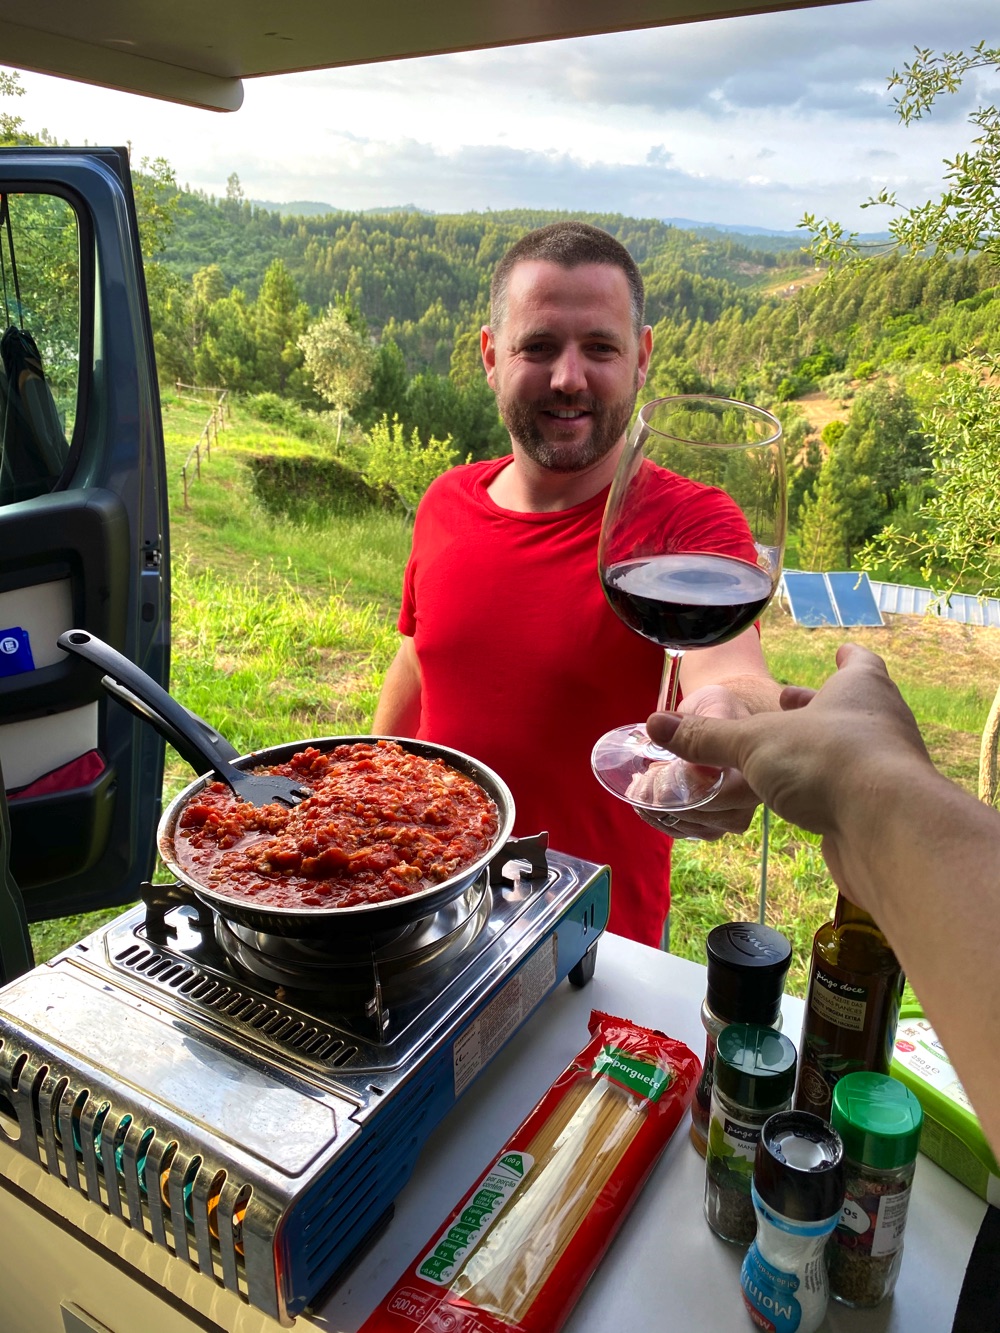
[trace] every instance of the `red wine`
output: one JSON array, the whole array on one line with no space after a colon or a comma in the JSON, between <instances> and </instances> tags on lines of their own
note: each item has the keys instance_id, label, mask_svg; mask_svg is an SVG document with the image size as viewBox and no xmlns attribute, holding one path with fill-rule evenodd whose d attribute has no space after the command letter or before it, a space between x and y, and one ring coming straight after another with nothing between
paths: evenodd
<instances>
[{"instance_id":1,"label":"red wine","mask_svg":"<svg viewBox=\"0 0 1000 1333\"><path fill-rule=\"evenodd\" d=\"M626 560L615 563L604 572L602 580L608 601L622 620L633 630L664 647L683 649L710 646L725 641L752 623L768 602L774 588L769 574L759 567L731 557L696 553L683 553Z\"/></svg>"}]
</instances>

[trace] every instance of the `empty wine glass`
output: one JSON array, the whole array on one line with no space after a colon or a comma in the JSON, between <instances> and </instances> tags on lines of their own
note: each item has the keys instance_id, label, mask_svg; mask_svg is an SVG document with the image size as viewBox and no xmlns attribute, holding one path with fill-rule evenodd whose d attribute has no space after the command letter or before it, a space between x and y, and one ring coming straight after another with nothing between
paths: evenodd
<instances>
[{"instance_id":1,"label":"empty wine glass","mask_svg":"<svg viewBox=\"0 0 1000 1333\"><path fill-rule=\"evenodd\" d=\"M666 658L657 710L676 708L681 654L727 642L752 624L773 597L780 579L786 528L786 487L781 424L772 414L752 405L713 395L679 395L650 401L640 411L616 471L606 507L599 544L599 574L610 606L630 629L665 648ZM715 795L724 779L720 771L686 763L650 740L643 724L616 728L599 739L591 758L595 774L608 790L637 807L654 812L682 811L703 805Z\"/></svg>"}]
</instances>

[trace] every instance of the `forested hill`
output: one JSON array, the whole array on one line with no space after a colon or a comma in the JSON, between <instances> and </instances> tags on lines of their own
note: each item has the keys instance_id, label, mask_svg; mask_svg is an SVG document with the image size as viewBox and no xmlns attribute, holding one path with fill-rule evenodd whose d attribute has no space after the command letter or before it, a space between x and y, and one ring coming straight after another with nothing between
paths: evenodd
<instances>
[{"instance_id":1,"label":"forested hill","mask_svg":"<svg viewBox=\"0 0 1000 1333\"><path fill-rule=\"evenodd\" d=\"M200 194L184 193L173 233L160 259L171 272L188 281L205 267L217 265L225 288L238 288L251 300L257 296L267 268L276 257L282 259L302 298L315 313L344 295L356 303L375 333L389 323L417 322L439 301L448 316L464 324L477 322L485 315L490 271L501 254L522 232L570 214L523 210L460 215L428 214L414 211L314 214L290 217L240 199L214 200ZM741 295L782 271L806 270L804 252L790 240L785 251L776 251L771 237L757 250L752 238L689 232L655 220L601 214L575 215L609 231L625 244L642 267L649 287L649 316L653 322L667 315L715 319L725 306L741 302Z\"/></svg>"},{"instance_id":2,"label":"forested hill","mask_svg":"<svg viewBox=\"0 0 1000 1333\"><path fill-rule=\"evenodd\" d=\"M802 247L774 250L774 237L753 237L685 230L660 221L609 214L579 215L619 237L640 264L647 286L647 317L657 330L657 365L671 364L677 385L795 397L825 375L908 362L941 366L985 339L995 343L998 304L993 298L997 274L984 259L940 261L891 258L833 277L817 270ZM285 302L303 303L307 321L337 302L356 312L375 341L392 342L401 351L408 374L454 375L456 343L462 376L462 343L474 338L487 314L489 274L500 255L524 231L569 214L526 210L455 215L419 212L335 212L294 218L235 197L217 200L186 191L159 265L164 283L155 293L164 332L183 320L212 326L208 311L186 309L229 298L228 328L259 302L267 273L280 260ZM661 378L660 390L670 391L669 376ZM262 387L251 380L232 388Z\"/></svg>"},{"instance_id":3,"label":"forested hill","mask_svg":"<svg viewBox=\"0 0 1000 1333\"><path fill-rule=\"evenodd\" d=\"M619 238L638 260L645 279L655 346L642 396L706 391L744 398L780 412L788 448L793 529L803 567L847 569L859 548L890 521L911 531L928 484L932 445L923 422L942 394L942 373L969 351L1000 351L1000 287L990 258L885 257L835 272L817 268L802 247L779 251L750 237L687 230L656 220L597 214L586 218ZM413 210L285 216L236 197L217 200L185 193L165 247L146 272L161 377L262 396L267 412L334 410L337 447L352 447L386 417L426 443L449 440L457 458L491 456L510 446L482 372L478 332L487 315L490 272L507 247L527 230L567 214L526 211L438 216Z\"/></svg>"}]
</instances>

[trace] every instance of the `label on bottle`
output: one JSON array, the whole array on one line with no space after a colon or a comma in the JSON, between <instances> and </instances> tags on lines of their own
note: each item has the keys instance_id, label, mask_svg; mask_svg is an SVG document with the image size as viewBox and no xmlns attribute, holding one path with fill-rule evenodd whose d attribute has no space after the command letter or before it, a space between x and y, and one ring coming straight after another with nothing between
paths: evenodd
<instances>
[{"instance_id":1,"label":"label on bottle","mask_svg":"<svg viewBox=\"0 0 1000 1333\"><path fill-rule=\"evenodd\" d=\"M721 1139L729 1152L725 1154L740 1156L753 1163L761 1132L761 1124L739 1120L727 1114L721 1114L718 1123L721 1129Z\"/></svg>"},{"instance_id":2,"label":"label on bottle","mask_svg":"<svg viewBox=\"0 0 1000 1333\"><path fill-rule=\"evenodd\" d=\"M800 1046L799 1071L794 1103L797 1109L808 1110L829 1120L833 1087L844 1074L860 1070L888 1073L902 986L902 973L897 969L883 970L873 974L850 972L814 958L809 986L805 1021Z\"/></svg>"},{"instance_id":3,"label":"label on bottle","mask_svg":"<svg viewBox=\"0 0 1000 1333\"><path fill-rule=\"evenodd\" d=\"M756 1327L780 1333L794 1333L801 1325L802 1308L795 1294L800 1286L799 1276L795 1273L782 1270L767 1262L755 1242L752 1243L741 1268L741 1287L744 1303Z\"/></svg>"},{"instance_id":4,"label":"label on bottle","mask_svg":"<svg viewBox=\"0 0 1000 1333\"><path fill-rule=\"evenodd\" d=\"M847 980L840 980L821 971L817 968L810 1003L812 1009L817 1015L839 1028L859 1032L864 1030L867 1007L868 991L866 987Z\"/></svg>"},{"instance_id":5,"label":"label on bottle","mask_svg":"<svg viewBox=\"0 0 1000 1333\"><path fill-rule=\"evenodd\" d=\"M893 1186L893 1193L876 1192L878 1187L873 1187L873 1193L852 1192L846 1197L835 1233L836 1240L858 1254L877 1258L895 1254L903 1245L910 1190L903 1181Z\"/></svg>"}]
</instances>

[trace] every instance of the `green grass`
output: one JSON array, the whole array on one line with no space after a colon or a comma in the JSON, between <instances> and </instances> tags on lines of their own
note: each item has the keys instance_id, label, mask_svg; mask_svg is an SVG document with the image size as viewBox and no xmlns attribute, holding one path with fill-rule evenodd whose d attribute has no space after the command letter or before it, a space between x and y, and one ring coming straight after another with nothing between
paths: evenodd
<instances>
[{"instance_id":1,"label":"green grass","mask_svg":"<svg viewBox=\"0 0 1000 1333\"><path fill-rule=\"evenodd\" d=\"M197 480L189 481L188 508L183 508L179 469L207 419L207 408L168 397L164 403L168 464L171 485L174 629L172 691L244 750L298 737L364 732L368 728L383 674L397 644L395 619L411 532L407 521L383 510L328 512L294 523L273 516L255 497L245 458L270 451L319 456L328 445L304 442L278 427L265 426L234 406L231 425L217 438ZM979 738L1000 674L1000 630L967 627L927 618L893 617L885 627L852 631L849 637L882 653L920 723L933 757L945 772L972 791L976 790ZM711 843L675 843L671 948L679 955L703 961L706 933L723 920L757 918L760 887L762 813L758 812L748 834ZM819 853L819 840L772 817L770 821L766 920L788 936L794 948L788 991L803 993L812 934L832 909L836 892ZM804 630L777 606L766 613L762 641L776 679L818 687L834 669L835 647L849 635L834 629ZM37 958L44 959L116 913L102 913L32 927ZM167 797L191 780L191 771L168 748Z\"/></svg>"}]
</instances>

